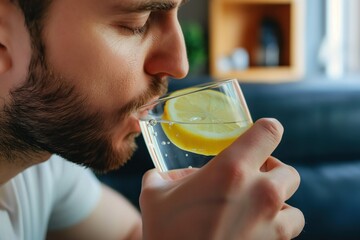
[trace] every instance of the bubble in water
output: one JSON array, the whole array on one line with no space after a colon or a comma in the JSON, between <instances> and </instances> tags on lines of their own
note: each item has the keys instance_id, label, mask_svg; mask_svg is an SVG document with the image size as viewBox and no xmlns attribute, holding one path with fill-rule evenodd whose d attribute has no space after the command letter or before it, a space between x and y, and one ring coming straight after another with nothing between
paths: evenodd
<instances>
[{"instance_id":1,"label":"bubble in water","mask_svg":"<svg viewBox=\"0 0 360 240\"><path fill-rule=\"evenodd\" d=\"M154 119L150 119L148 122L149 125L152 126L156 126L157 125L157 121Z\"/></svg>"},{"instance_id":2,"label":"bubble in water","mask_svg":"<svg viewBox=\"0 0 360 240\"><path fill-rule=\"evenodd\" d=\"M191 165L187 168L192 169L193 167Z\"/></svg>"},{"instance_id":3,"label":"bubble in water","mask_svg":"<svg viewBox=\"0 0 360 240\"><path fill-rule=\"evenodd\" d=\"M188 155L190 154L185 154L186 157L190 156Z\"/></svg>"},{"instance_id":4,"label":"bubble in water","mask_svg":"<svg viewBox=\"0 0 360 240\"><path fill-rule=\"evenodd\" d=\"M168 141L167 144L170 145L172 143Z\"/></svg>"},{"instance_id":5,"label":"bubble in water","mask_svg":"<svg viewBox=\"0 0 360 240\"><path fill-rule=\"evenodd\" d=\"M168 157L168 154L165 154L165 157Z\"/></svg>"},{"instance_id":6,"label":"bubble in water","mask_svg":"<svg viewBox=\"0 0 360 240\"><path fill-rule=\"evenodd\" d=\"M173 122L169 122L169 126L171 126L175 124Z\"/></svg>"},{"instance_id":7,"label":"bubble in water","mask_svg":"<svg viewBox=\"0 0 360 240\"><path fill-rule=\"evenodd\" d=\"M195 117L191 117L190 120L191 121L200 121L204 119L203 117L193 116Z\"/></svg>"},{"instance_id":8,"label":"bubble in water","mask_svg":"<svg viewBox=\"0 0 360 240\"><path fill-rule=\"evenodd\" d=\"M163 141L162 140L161 145L165 146L163 145L166 145L166 143L167 142Z\"/></svg>"}]
</instances>

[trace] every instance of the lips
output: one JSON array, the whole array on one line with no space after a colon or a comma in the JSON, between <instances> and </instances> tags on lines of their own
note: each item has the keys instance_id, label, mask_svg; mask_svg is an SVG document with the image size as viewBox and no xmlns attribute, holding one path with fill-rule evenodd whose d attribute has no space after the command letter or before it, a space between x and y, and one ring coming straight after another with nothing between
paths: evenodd
<instances>
[{"instance_id":1,"label":"lips","mask_svg":"<svg viewBox=\"0 0 360 240\"><path fill-rule=\"evenodd\" d=\"M132 114L132 116L136 118L138 120L140 120L144 118L148 115L148 111L152 110L153 108L156 104L156 102L159 98L159 96L155 96L157 97L152 98L144 105L140 107L135 111Z\"/></svg>"},{"instance_id":2,"label":"lips","mask_svg":"<svg viewBox=\"0 0 360 240\"><path fill-rule=\"evenodd\" d=\"M140 123L139 125L139 120L136 116L132 115L130 117L130 121L132 128L134 132L139 133L141 132Z\"/></svg>"}]
</instances>

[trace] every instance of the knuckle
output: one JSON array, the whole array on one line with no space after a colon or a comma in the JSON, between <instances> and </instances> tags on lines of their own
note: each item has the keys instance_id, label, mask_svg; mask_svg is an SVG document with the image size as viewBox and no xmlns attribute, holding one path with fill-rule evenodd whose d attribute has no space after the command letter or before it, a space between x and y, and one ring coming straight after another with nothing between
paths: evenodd
<instances>
[{"instance_id":1,"label":"knuckle","mask_svg":"<svg viewBox=\"0 0 360 240\"><path fill-rule=\"evenodd\" d=\"M221 182L227 185L227 189L235 188L237 191L242 184L243 184L246 179L246 172L243 166L235 161L232 161L227 164L224 164L220 176L223 178Z\"/></svg>"},{"instance_id":2,"label":"knuckle","mask_svg":"<svg viewBox=\"0 0 360 240\"><path fill-rule=\"evenodd\" d=\"M301 177L299 173L293 166L287 165L287 166L289 170L295 178L297 188L299 186L301 181Z\"/></svg>"},{"instance_id":3,"label":"knuckle","mask_svg":"<svg viewBox=\"0 0 360 240\"><path fill-rule=\"evenodd\" d=\"M300 209L296 208L293 207L293 209L297 212L298 224L298 225L294 232L292 237L296 237L299 236L305 226L305 217L303 213Z\"/></svg>"},{"instance_id":4,"label":"knuckle","mask_svg":"<svg viewBox=\"0 0 360 240\"><path fill-rule=\"evenodd\" d=\"M266 212L268 213L270 218L274 217L276 213L280 210L283 204L283 202L279 192L274 182L270 180L265 180L265 179L259 181L256 187L256 189L259 201L258 203L259 205L258 207L262 209Z\"/></svg>"},{"instance_id":5,"label":"knuckle","mask_svg":"<svg viewBox=\"0 0 360 240\"><path fill-rule=\"evenodd\" d=\"M286 227L284 226L286 225L281 224L277 224L275 228L276 233L277 237L278 240L288 240L292 238L291 234L290 233Z\"/></svg>"}]
</instances>

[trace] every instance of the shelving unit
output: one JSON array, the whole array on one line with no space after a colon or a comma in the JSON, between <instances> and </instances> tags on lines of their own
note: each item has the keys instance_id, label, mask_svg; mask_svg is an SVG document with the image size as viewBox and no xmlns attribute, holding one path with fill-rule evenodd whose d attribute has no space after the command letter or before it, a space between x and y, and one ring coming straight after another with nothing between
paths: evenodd
<instances>
[{"instance_id":1,"label":"shelving unit","mask_svg":"<svg viewBox=\"0 0 360 240\"><path fill-rule=\"evenodd\" d=\"M212 0L210 4L209 22L210 38L210 74L216 78L238 78L242 81L255 82L270 82L293 81L300 79L304 73L304 44L305 0ZM277 24L280 33L279 38L279 45L278 64L275 66L259 66L257 57L259 53L261 32L261 24L264 18L271 19ZM238 48L245 49L249 57L249 63L247 69L232 69L222 70L219 66L219 60L232 54Z\"/></svg>"}]
</instances>

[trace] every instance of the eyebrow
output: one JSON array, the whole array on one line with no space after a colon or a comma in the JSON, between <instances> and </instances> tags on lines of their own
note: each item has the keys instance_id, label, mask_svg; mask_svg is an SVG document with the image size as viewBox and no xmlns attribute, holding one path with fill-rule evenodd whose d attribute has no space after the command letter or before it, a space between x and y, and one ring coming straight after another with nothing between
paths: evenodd
<instances>
[{"instance_id":1,"label":"eyebrow","mask_svg":"<svg viewBox=\"0 0 360 240\"><path fill-rule=\"evenodd\" d=\"M170 0L160 1L146 0L141 2L140 2L127 7L129 11L135 12L152 11L168 11L173 9L177 7L177 3L174 1ZM179 7L190 1L191 0L182 0L179 5Z\"/></svg>"}]
</instances>

